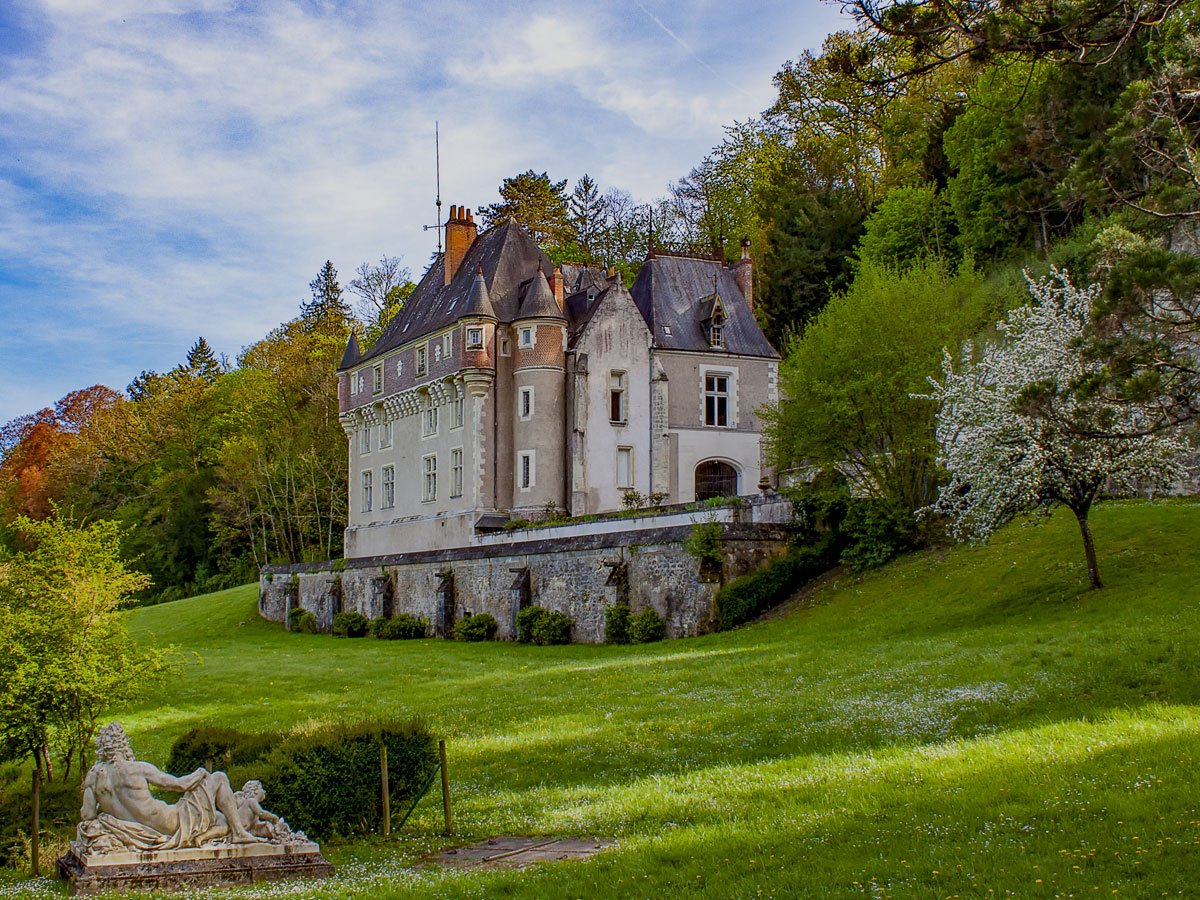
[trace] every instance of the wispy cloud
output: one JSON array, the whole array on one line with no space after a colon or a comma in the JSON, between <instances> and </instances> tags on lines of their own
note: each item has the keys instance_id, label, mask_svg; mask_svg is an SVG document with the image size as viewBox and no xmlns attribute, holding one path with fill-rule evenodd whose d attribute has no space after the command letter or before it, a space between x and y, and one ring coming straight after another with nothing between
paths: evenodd
<instances>
[{"instance_id":1,"label":"wispy cloud","mask_svg":"<svg viewBox=\"0 0 1200 900\"><path fill-rule=\"evenodd\" d=\"M538 0L518 5L442 0L436 17L412 4L329 3L246 4L232 0L19 0L0 14L0 297L0 421L53 401L70 389L99 381L121 387L142 369L173 366L199 333L230 355L294 313L309 281L327 257L348 277L358 262L398 253L419 273L435 243L422 229L433 217L433 121L441 120L445 202L489 203L501 178L531 167L572 179L585 171L642 196L660 192L720 140L723 124L756 113L771 97L770 77L784 58L819 42L829 23L780 0L730 16L723 5L695 4L684 17L644 0L620 7L594 0L568 5Z\"/></svg>"}]
</instances>

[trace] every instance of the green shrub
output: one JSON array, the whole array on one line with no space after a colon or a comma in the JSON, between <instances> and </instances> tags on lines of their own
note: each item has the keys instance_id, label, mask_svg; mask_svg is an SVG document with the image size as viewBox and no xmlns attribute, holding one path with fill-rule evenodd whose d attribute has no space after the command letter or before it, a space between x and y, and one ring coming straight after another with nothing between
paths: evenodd
<instances>
[{"instance_id":1,"label":"green shrub","mask_svg":"<svg viewBox=\"0 0 1200 900\"><path fill-rule=\"evenodd\" d=\"M385 640L410 639L419 639L427 636L429 624L426 618L419 618L407 613L400 613L394 617L376 619L372 624L372 632L376 638Z\"/></svg>"},{"instance_id":2,"label":"green shrub","mask_svg":"<svg viewBox=\"0 0 1200 900\"><path fill-rule=\"evenodd\" d=\"M533 639L534 643L542 646L567 644L571 643L572 632L574 621L564 613L557 611L548 611L536 621L533 627Z\"/></svg>"},{"instance_id":3,"label":"green shrub","mask_svg":"<svg viewBox=\"0 0 1200 900\"><path fill-rule=\"evenodd\" d=\"M371 629L371 621L364 615L354 611L343 611L335 614L333 618L332 629L334 635L352 638L358 638L365 637Z\"/></svg>"},{"instance_id":4,"label":"green shrub","mask_svg":"<svg viewBox=\"0 0 1200 900\"><path fill-rule=\"evenodd\" d=\"M662 640L665 636L665 622L653 608L648 608L638 613L631 615L628 620L628 630L629 638L632 643L649 643Z\"/></svg>"},{"instance_id":5,"label":"green shrub","mask_svg":"<svg viewBox=\"0 0 1200 900\"><path fill-rule=\"evenodd\" d=\"M497 622L490 613L480 613L466 616L456 622L453 629L453 636L455 640L467 642L476 642L494 639L498 627Z\"/></svg>"},{"instance_id":6,"label":"green shrub","mask_svg":"<svg viewBox=\"0 0 1200 900\"><path fill-rule=\"evenodd\" d=\"M631 612L629 605L623 603L619 603L605 608L605 639L608 644L626 644L630 643L629 624Z\"/></svg>"},{"instance_id":7,"label":"green shrub","mask_svg":"<svg viewBox=\"0 0 1200 900\"><path fill-rule=\"evenodd\" d=\"M535 605L531 605L519 610L516 617L517 640L522 643L532 643L534 639L534 630L537 624L548 612L545 608Z\"/></svg>"},{"instance_id":8,"label":"green shrub","mask_svg":"<svg viewBox=\"0 0 1200 900\"><path fill-rule=\"evenodd\" d=\"M299 621L305 610L300 607L293 607L288 610L287 619L289 629L294 630L298 630L299 626Z\"/></svg>"},{"instance_id":9,"label":"green shrub","mask_svg":"<svg viewBox=\"0 0 1200 900\"><path fill-rule=\"evenodd\" d=\"M913 546L914 517L893 503L879 500L856 499L849 502L841 533L848 544L841 556L841 562L854 571L863 571L881 566Z\"/></svg>"},{"instance_id":10,"label":"green shrub","mask_svg":"<svg viewBox=\"0 0 1200 900\"><path fill-rule=\"evenodd\" d=\"M387 745L391 809L398 812L408 807L436 767L438 754L436 741L422 722L415 721L406 723L357 723L328 725L287 737L257 764L258 777L267 792L266 807L312 837L323 839L333 836L377 831L381 821L380 780L380 742Z\"/></svg>"},{"instance_id":11,"label":"green shrub","mask_svg":"<svg viewBox=\"0 0 1200 900\"><path fill-rule=\"evenodd\" d=\"M716 600L721 629L726 630L746 622L781 602L806 582L832 568L837 562L840 545L832 536L818 544L794 550L756 571L732 580L717 593Z\"/></svg>"},{"instance_id":12,"label":"green shrub","mask_svg":"<svg viewBox=\"0 0 1200 900\"><path fill-rule=\"evenodd\" d=\"M701 573L711 573L720 571L722 564L721 544L724 533L722 525L714 518L694 525L684 544L685 551L699 561Z\"/></svg>"},{"instance_id":13,"label":"green shrub","mask_svg":"<svg viewBox=\"0 0 1200 900\"><path fill-rule=\"evenodd\" d=\"M283 739L279 733L249 733L226 727L212 726L191 729L179 737L172 746L167 764L167 772L178 775L188 774L201 766L214 770L227 771L232 767L250 763L263 757Z\"/></svg>"},{"instance_id":14,"label":"green shrub","mask_svg":"<svg viewBox=\"0 0 1200 900\"><path fill-rule=\"evenodd\" d=\"M304 609L297 618L295 630L307 634L315 634L319 633L319 624L317 618L314 613Z\"/></svg>"}]
</instances>

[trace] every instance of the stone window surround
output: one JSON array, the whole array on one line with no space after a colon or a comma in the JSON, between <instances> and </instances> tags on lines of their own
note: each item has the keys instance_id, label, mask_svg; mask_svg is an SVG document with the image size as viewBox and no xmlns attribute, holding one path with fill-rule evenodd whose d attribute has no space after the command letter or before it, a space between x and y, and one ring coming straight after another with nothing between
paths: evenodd
<instances>
[{"instance_id":1,"label":"stone window surround","mask_svg":"<svg viewBox=\"0 0 1200 900\"><path fill-rule=\"evenodd\" d=\"M635 487L636 480L634 460L635 447L628 445L618 445L616 449L616 463L614 473L614 478L617 488L631 490ZM628 463L626 484L621 483L621 457L623 453L627 455Z\"/></svg>"},{"instance_id":2,"label":"stone window surround","mask_svg":"<svg viewBox=\"0 0 1200 900\"><path fill-rule=\"evenodd\" d=\"M483 326L468 326L466 329L466 340L465 345L467 350L474 350L483 349L485 344L485 330Z\"/></svg>"},{"instance_id":3,"label":"stone window surround","mask_svg":"<svg viewBox=\"0 0 1200 900\"><path fill-rule=\"evenodd\" d=\"M523 386L518 389L518 402L517 407L518 419L522 421L528 421L533 418L535 407L535 390L533 386Z\"/></svg>"},{"instance_id":4,"label":"stone window surround","mask_svg":"<svg viewBox=\"0 0 1200 900\"><path fill-rule=\"evenodd\" d=\"M434 502L437 498L437 454L429 454L422 457L422 503Z\"/></svg>"},{"instance_id":5,"label":"stone window surround","mask_svg":"<svg viewBox=\"0 0 1200 900\"><path fill-rule=\"evenodd\" d=\"M382 487L383 493L381 499L381 509L389 509L395 507L395 470L394 466L390 465L382 468Z\"/></svg>"},{"instance_id":6,"label":"stone window surround","mask_svg":"<svg viewBox=\"0 0 1200 900\"><path fill-rule=\"evenodd\" d=\"M536 346L537 334L537 327L530 325L528 326L521 326L518 330L518 349L530 349Z\"/></svg>"},{"instance_id":7,"label":"stone window surround","mask_svg":"<svg viewBox=\"0 0 1200 900\"><path fill-rule=\"evenodd\" d=\"M704 428L736 429L738 425L737 379L738 371L736 367L728 366L706 366L702 365L698 367L699 377L699 423ZM727 378L726 398L726 425L709 424L707 420L706 402L708 394L706 381L708 376L718 376Z\"/></svg>"},{"instance_id":8,"label":"stone window surround","mask_svg":"<svg viewBox=\"0 0 1200 900\"><path fill-rule=\"evenodd\" d=\"M623 426L628 424L628 391L627 372L623 370L609 370L609 422L615 426ZM619 418L612 418L612 405L614 399L617 399ZM619 398L613 397L619 392Z\"/></svg>"},{"instance_id":9,"label":"stone window surround","mask_svg":"<svg viewBox=\"0 0 1200 900\"><path fill-rule=\"evenodd\" d=\"M450 497L457 498L463 495L463 447L456 447L450 449Z\"/></svg>"},{"instance_id":10,"label":"stone window surround","mask_svg":"<svg viewBox=\"0 0 1200 900\"><path fill-rule=\"evenodd\" d=\"M362 505L362 512L366 513L372 511L373 499L373 470L367 469L362 471L361 475Z\"/></svg>"},{"instance_id":11,"label":"stone window surround","mask_svg":"<svg viewBox=\"0 0 1200 900\"><path fill-rule=\"evenodd\" d=\"M536 450L524 450L517 453L516 478L518 492L527 492L536 486Z\"/></svg>"},{"instance_id":12,"label":"stone window surround","mask_svg":"<svg viewBox=\"0 0 1200 900\"><path fill-rule=\"evenodd\" d=\"M372 366L372 395L378 395L384 391L384 383L383 364L382 362Z\"/></svg>"}]
</instances>

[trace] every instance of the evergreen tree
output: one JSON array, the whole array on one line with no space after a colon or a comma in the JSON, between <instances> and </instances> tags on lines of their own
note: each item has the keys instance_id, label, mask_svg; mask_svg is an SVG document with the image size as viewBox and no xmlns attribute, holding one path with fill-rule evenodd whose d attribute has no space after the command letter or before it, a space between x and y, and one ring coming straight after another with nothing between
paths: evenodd
<instances>
[{"instance_id":1,"label":"evergreen tree","mask_svg":"<svg viewBox=\"0 0 1200 900\"><path fill-rule=\"evenodd\" d=\"M338 273L328 259L315 279L310 284L311 300L301 304L301 317L308 328L314 328L322 324L332 324L344 329L350 317L350 309L342 297L343 291L338 282Z\"/></svg>"},{"instance_id":2,"label":"evergreen tree","mask_svg":"<svg viewBox=\"0 0 1200 900\"><path fill-rule=\"evenodd\" d=\"M605 222L606 212L605 198L600 193L595 182L586 172L576 184L569 201L570 218L578 244L583 253L583 262L590 264L597 264L604 261L598 255L598 245Z\"/></svg>"},{"instance_id":3,"label":"evergreen tree","mask_svg":"<svg viewBox=\"0 0 1200 900\"><path fill-rule=\"evenodd\" d=\"M502 200L477 210L486 228L505 220L510 216L527 229L538 244L566 245L573 242L575 235L570 221L569 202L565 192L567 181L552 182L546 171L538 175L532 169L504 180L499 189Z\"/></svg>"},{"instance_id":4,"label":"evergreen tree","mask_svg":"<svg viewBox=\"0 0 1200 900\"><path fill-rule=\"evenodd\" d=\"M203 336L200 336L188 352L185 365L186 370L197 375L204 380L210 383L215 382L221 373L221 367L211 347Z\"/></svg>"}]
</instances>

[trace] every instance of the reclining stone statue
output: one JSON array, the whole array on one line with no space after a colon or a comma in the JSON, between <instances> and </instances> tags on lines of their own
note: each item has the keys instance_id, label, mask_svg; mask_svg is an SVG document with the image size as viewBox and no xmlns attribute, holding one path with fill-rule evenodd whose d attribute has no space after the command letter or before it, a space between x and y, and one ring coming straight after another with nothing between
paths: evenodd
<instances>
[{"instance_id":1,"label":"reclining stone statue","mask_svg":"<svg viewBox=\"0 0 1200 900\"><path fill-rule=\"evenodd\" d=\"M185 776L175 777L146 762L135 759L128 739L121 725L115 722L103 727L96 738L97 761L85 778L80 822L72 848L79 856L130 851L159 851L236 844L299 844L308 841L303 833L292 831L283 820L261 808L264 793L260 782L251 781L235 794L224 772L210 772L202 767ZM157 799L151 792L151 786L182 793L182 797L173 804Z\"/></svg>"}]
</instances>

